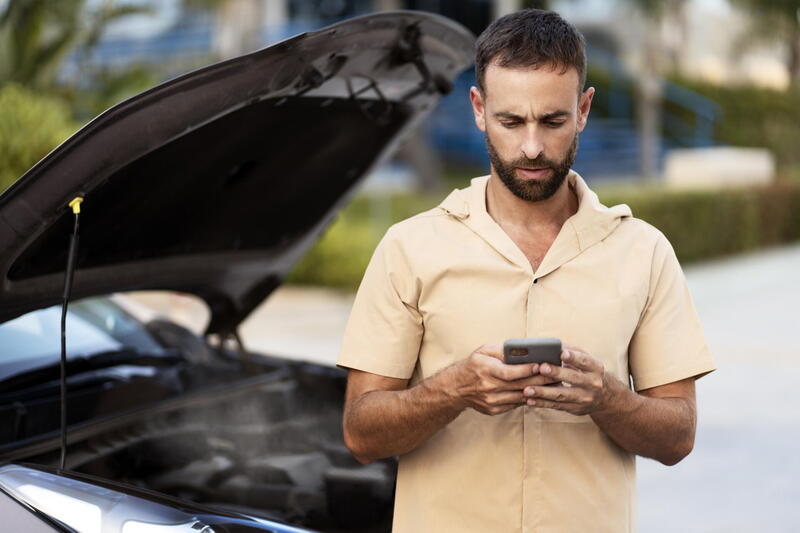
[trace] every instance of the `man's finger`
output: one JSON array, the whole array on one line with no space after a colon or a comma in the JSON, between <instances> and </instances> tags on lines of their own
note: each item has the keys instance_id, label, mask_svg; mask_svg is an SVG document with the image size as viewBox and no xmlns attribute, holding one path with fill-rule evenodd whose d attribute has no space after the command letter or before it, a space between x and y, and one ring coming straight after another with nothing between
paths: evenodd
<instances>
[{"instance_id":1,"label":"man's finger","mask_svg":"<svg viewBox=\"0 0 800 533\"><path fill-rule=\"evenodd\" d=\"M561 356L562 361L580 370L592 372L602 371L603 367L602 363L597 359L583 352L572 350L563 350Z\"/></svg>"},{"instance_id":2,"label":"man's finger","mask_svg":"<svg viewBox=\"0 0 800 533\"><path fill-rule=\"evenodd\" d=\"M492 376L503 381L511 382L525 378L530 378L533 374L533 370L534 364L525 364L511 365L500 362L496 364L492 364L490 370Z\"/></svg>"},{"instance_id":3,"label":"man's finger","mask_svg":"<svg viewBox=\"0 0 800 533\"><path fill-rule=\"evenodd\" d=\"M486 398L486 403L488 406L515 405L520 405L525 403L526 399L521 389L517 391L507 391L488 394Z\"/></svg>"},{"instance_id":4,"label":"man's finger","mask_svg":"<svg viewBox=\"0 0 800 533\"><path fill-rule=\"evenodd\" d=\"M587 393L571 387L555 386L540 386L538 387L529 387L524 390L524 394L531 399L542 399L562 403L581 403Z\"/></svg>"},{"instance_id":5,"label":"man's finger","mask_svg":"<svg viewBox=\"0 0 800 533\"><path fill-rule=\"evenodd\" d=\"M480 353L494 358L503 361L504 359L502 346L497 344L484 344L475 351L476 353Z\"/></svg>"},{"instance_id":6,"label":"man's finger","mask_svg":"<svg viewBox=\"0 0 800 533\"><path fill-rule=\"evenodd\" d=\"M497 358L485 353L481 351L484 347L482 347L473 354L474 360L477 364L483 366L493 378L503 381L513 381L532 376L534 366L539 366L535 364L526 364L512 365L506 364Z\"/></svg>"},{"instance_id":7,"label":"man's finger","mask_svg":"<svg viewBox=\"0 0 800 533\"><path fill-rule=\"evenodd\" d=\"M518 380L510 381L504 386L504 390L522 390L530 386L543 386L559 382L559 380L551 376L541 375L534 375Z\"/></svg>"},{"instance_id":8,"label":"man's finger","mask_svg":"<svg viewBox=\"0 0 800 533\"><path fill-rule=\"evenodd\" d=\"M527 399L526 405L532 407L553 409L568 412L577 416L577 413L581 411L581 407L579 404L563 402L555 402L538 398L533 399Z\"/></svg>"},{"instance_id":9,"label":"man's finger","mask_svg":"<svg viewBox=\"0 0 800 533\"><path fill-rule=\"evenodd\" d=\"M574 351L583 353L587 353L586 351L579 347L572 345L566 344L562 344L562 349L565 350Z\"/></svg>"},{"instance_id":10,"label":"man's finger","mask_svg":"<svg viewBox=\"0 0 800 533\"><path fill-rule=\"evenodd\" d=\"M541 374L549 378L553 381L559 381L568 383L572 385L581 386L587 385L591 383L591 377L584 371L573 368L552 365L546 363L542 365L540 370Z\"/></svg>"}]
</instances>

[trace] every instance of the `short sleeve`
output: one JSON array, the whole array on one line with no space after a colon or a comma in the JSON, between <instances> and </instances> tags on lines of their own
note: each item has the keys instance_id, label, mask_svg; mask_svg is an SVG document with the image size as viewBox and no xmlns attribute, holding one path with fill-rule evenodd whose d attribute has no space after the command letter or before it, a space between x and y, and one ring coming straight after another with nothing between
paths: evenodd
<instances>
[{"instance_id":1,"label":"short sleeve","mask_svg":"<svg viewBox=\"0 0 800 533\"><path fill-rule=\"evenodd\" d=\"M376 248L357 292L344 335L340 354L337 362L338 366L360 370L388 377L410 379L416 364L423 332L422 319L418 309L419 285L413 274L400 240L391 229Z\"/></svg>"},{"instance_id":2,"label":"short sleeve","mask_svg":"<svg viewBox=\"0 0 800 533\"><path fill-rule=\"evenodd\" d=\"M649 291L646 305L629 347L629 362L635 390L641 390L693 377L699 377L714 370L715 366L703 334L702 328L683 273L671 245L664 236L660 235L653 252Z\"/></svg>"}]
</instances>

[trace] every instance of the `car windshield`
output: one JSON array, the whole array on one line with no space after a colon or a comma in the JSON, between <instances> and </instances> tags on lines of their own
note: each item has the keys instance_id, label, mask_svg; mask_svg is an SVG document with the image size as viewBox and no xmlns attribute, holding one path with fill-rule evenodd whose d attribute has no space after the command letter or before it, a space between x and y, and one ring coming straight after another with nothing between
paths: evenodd
<instances>
[{"instance_id":1,"label":"car windshield","mask_svg":"<svg viewBox=\"0 0 800 533\"><path fill-rule=\"evenodd\" d=\"M144 326L107 297L94 297L70 303L66 320L67 358L90 357L95 354L129 349L148 354L161 354L164 350L147 331ZM58 362L60 355L60 332L61 306L54 306L31 312L0 325L0 381L19 373Z\"/></svg>"}]
</instances>

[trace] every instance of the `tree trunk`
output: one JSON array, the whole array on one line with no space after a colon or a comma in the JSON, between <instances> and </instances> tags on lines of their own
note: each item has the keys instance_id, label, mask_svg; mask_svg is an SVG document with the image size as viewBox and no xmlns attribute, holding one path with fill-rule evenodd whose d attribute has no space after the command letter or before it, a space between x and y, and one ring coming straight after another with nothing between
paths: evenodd
<instances>
[{"instance_id":1,"label":"tree trunk","mask_svg":"<svg viewBox=\"0 0 800 533\"><path fill-rule=\"evenodd\" d=\"M520 0L495 0L493 3L493 10L492 14L494 19L496 19L506 15L514 12L520 9Z\"/></svg>"},{"instance_id":2,"label":"tree trunk","mask_svg":"<svg viewBox=\"0 0 800 533\"><path fill-rule=\"evenodd\" d=\"M661 143L661 119L660 115L661 95L661 86L660 79L651 72L640 77L639 82L637 103L639 120L640 170L642 177L648 181L655 181L659 175L659 154Z\"/></svg>"},{"instance_id":3,"label":"tree trunk","mask_svg":"<svg viewBox=\"0 0 800 533\"><path fill-rule=\"evenodd\" d=\"M417 187L422 191L435 192L441 191L444 187L444 181L442 177L442 164L438 153L429 144L423 126L418 126L405 140L398 151L397 157L411 166Z\"/></svg>"},{"instance_id":4,"label":"tree trunk","mask_svg":"<svg viewBox=\"0 0 800 533\"><path fill-rule=\"evenodd\" d=\"M261 45L260 32L264 19L266 5L263 0L224 0L217 9L216 16L216 24L213 47L215 55L220 59L228 59L258 49Z\"/></svg>"},{"instance_id":5,"label":"tree trunk","mask_svg":"<svg viewBox=\"0 0 800 533\"><path fill-rule=\"evenodd\" d=\"M375 11L391 11L403 9L402 1L398 0L377 0L374 4Z\"/></svg>"},{"instance_id":6,"label":"tree trunk","mask_svg":"<svg viewBox=\"0 0 800 533\"><path fill-rule=\"evenodd\" d=\"M796 23L793 26L793 30L789 37L788 46L788 58L787 67L789 78L789 84L791 89L800 89L800 24Z\"/></svg>"},{"instance_id":7,"label":"tree trunk","mask_svg":"<svg viewBox=\"0 0 800 533\"><path fill-rule=\"evenodd\" d=\"M662 79L660 73L660 57L659 53L660 43L657 22L651 20L647 22L648 34L643 43L643 64L637 80L638 85L637 100L640 158L640 171L642 178L648 181L655 181L659 176L659 154L661 143L661 109Z\"/></svg>"}]
</instances>

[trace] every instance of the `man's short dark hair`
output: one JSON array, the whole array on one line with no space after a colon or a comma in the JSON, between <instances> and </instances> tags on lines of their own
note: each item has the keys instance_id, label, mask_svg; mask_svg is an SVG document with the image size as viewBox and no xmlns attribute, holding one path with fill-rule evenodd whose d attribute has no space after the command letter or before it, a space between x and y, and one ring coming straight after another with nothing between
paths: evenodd
<instances>
[{"instance_id":1,"label":"man's short dark hair","mask_svg":"<svg viewBox=\"0 0 800 533\"><path fill-rule=\"evenodd\" d=\"M484 80L486 67L492 63L502 67L513 68L538 68L544 66L561 69L562 74L570 68L575 68L580 79L579 92L583 89L586 77L585 39L574 27L555 12L536 9L524 9L510 14L498 19L490 24L477 40L475 69L478 87L485 94Z\"/></svg>"}]
</instances>

